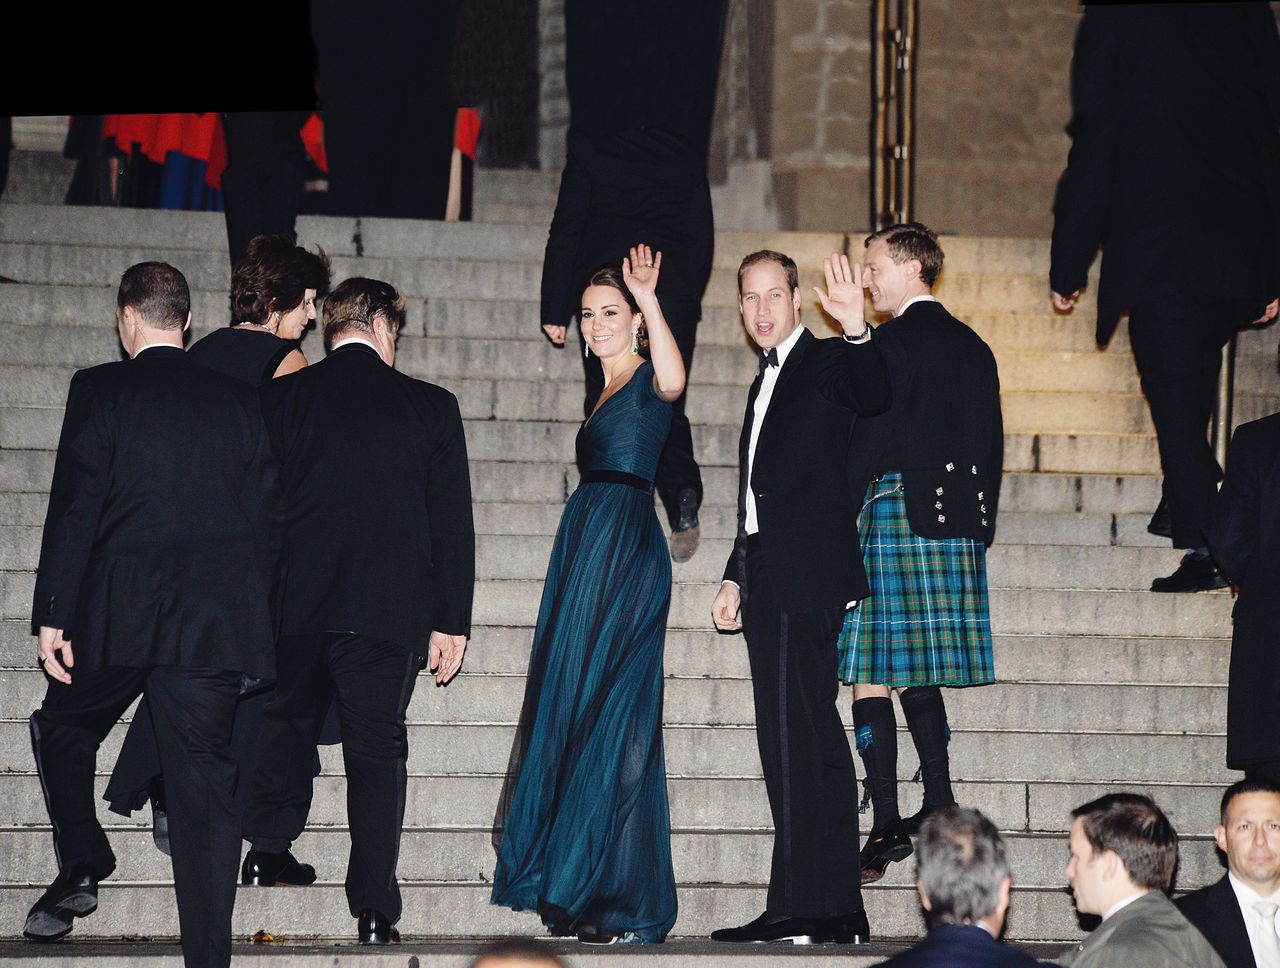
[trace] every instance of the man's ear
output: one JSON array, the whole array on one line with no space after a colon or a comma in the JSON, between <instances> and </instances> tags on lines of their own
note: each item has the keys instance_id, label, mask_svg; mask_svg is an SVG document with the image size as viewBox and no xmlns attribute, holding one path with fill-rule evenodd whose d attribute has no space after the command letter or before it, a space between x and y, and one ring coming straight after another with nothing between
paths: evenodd
<instances>
[{"instance_id":1,"label":"man's ear","mask_svg":"<svg viewBox=\"0 0 1280 968\"><path fill-rule=\"evenodd\" d=\"M1213 829L1213 836L1218 849L1226 853L1227 851L1226 828L1220 824Z\"/></svg>"},{"instance_id":2,"label":"man's ear","mask_svg":"<svg viewBox=\"0 0 1280 968\"><path fill-rule=\"evenodd\" d=\"M798 287L793 290L793 297L792 301L794 310L799 313L802 307L802 301L800 291Z\"/></svg>"},{"instance_id":3,"label":"man's ear","mask_svg":"<svg viewBox=\"0 0 1280 968\"><path fill-rule=\"evenodd\" d=\"M932 905L930 900L925 891L921 882L917 880L915 886L920 899L921 906L926 911L931 911Z\"/></svg>"},{"instance_id":4,"label":"man's ear","mask_svg":"<svg viewBox=\"0 0 1280 968\"><path fill-rule=\"evenodd\" d=\"M916 259L911 259L902 264L904 276L909 280L918 279L922 271L922 265L920 261Z\"/></svg>"},{"instance_id":5,"label":"man's ear","mask_svg":"<svg viewBox=\"0 0 1280 968\"><path fill-rule=\"evenodd\" d=\"M183 326L183 333L188 331L192 321L192 315L190 310L187 315L186 321Z\"/></svg>"}]
</instances>

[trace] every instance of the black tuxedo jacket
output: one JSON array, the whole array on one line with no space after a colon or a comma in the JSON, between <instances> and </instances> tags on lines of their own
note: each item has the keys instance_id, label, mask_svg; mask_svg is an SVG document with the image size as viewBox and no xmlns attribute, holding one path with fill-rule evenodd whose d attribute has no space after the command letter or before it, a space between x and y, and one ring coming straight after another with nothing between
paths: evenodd
<instances>
[{"instance_id":1,"label":"black tuxedo jacket","mask_svg":"<svg viewBox=\"0 0 1280 968\"><path fill-rule=\"evenodd\" d=\"M268 383L262 390L264 418L280 462L285 521L282 635L350 631L397 642L425 655L431 631L469 635L474 581L474 538L468 463L462 422L456 397L442 388L410 378L387 366L370 346L353 342L334 351L324 360L297 373Z\"/></svg>"},{"instance_id":2,"label":"black tuxedo jacket","mask_svg":"<svg viewBox=\"0 0 1280 968\"><path fill-rule=\"evenodd\" d=\"M155 347L131 359L76 372L71 382L57 455L35 589L32 625L62 628L75 649L75 670L169 665L237 671L260 677L274 677L274 633L268 595L281 526L272 502L276 470L270 456L254 390L194 364L180 347Z\"/></svg>"},{"instance_id":3,"label":"black tuxedo jacket","mask_svg":"<svg viewBox=\"0 0 1280 968\"><path fill-rule=\"evenodd\" d=\"M850 489L847 473L850 432L855 415L879 414L889 407L891 396L887 372L876 340L853 345L838 337L820 340L805 329L784 362L761 427L749 483L755 497L760 542L766 554L766 572L785 611L840 607L869 593L856 526L859 505ZM745 492L740 486L738 532L723 578L738 583L744 602L750 594L746 578ZM740 480L746 472L754 403L763 377L758 375L750 388L740 441Z\"/></svg>"},{"instance_id":4,"label":"black tuxedo jacket","mask_svg":"<svg viewBox=\"0 0 1280 968\"><path fill-rule=\"evenodd\" d=\"M883 353L891 380L893 405L885 414L857 422L854 427L850 476L855 494L860 501L873 475L901 471L908 521L914 533L932 539L967 537L991 543L994 536L1003 462L1003 428L996 361L986 342L934 300L915 303L900 316L876 327L874 338Z\"/></svg>"},{"instance_id":5,"label":"black tuxedo jacket","mask_svg":"<svg viewBox=\"0 0 1280 968\"><path fill-rule=\"evenodd\" d=\"M882 963L882 968L1036 968L1043 964L1021 950L997 941L982 926L944 924L930 929L926 937L913 947Z\"/></svg>"},{"instance_id":6,"label":"black tuxedo jacket","mask_svg":"<svg viewBox=\"0 0 1280 968\"><path fill-rule=\"evenodd\" d=\"M1280 41L1268 3L1089 4L1081 20L1072 63L1071 150L1055 199L1050 278L1054 290L1065 295L1082 287L1098 246L1104 250L1098 291L1097 342L1108 342L1121 315L1139 301L1160 294L1207 301L1223 310L1205 321L1232 329L1260 316L1266 303L1280 293L1280 111Z\"/></svg>"},{"instance_id":7,"label":"black tuxedo jacket","mask_svg":"<svg viewBox=\"0 0 1280 968\"><path fill-rule=\"evenodd\" d=\"M1255 961L1246 926L1238 901L1228 879L1225 875L1216 883L1176 899L1174 903L1181 912L1204 936L1229 968L1256 968Z\"/></svg>"},{"instance_id":8,"label":"black tuxedo jacket","mask_svg":"<svg viewBox=\"0 0 1280 968\"><path fill-rule=\"evenodd\" d=\"M1238 426L1232 438L1223 486L1216 496L1212 521L1207 533L1210 549L1220 569L1240 587L1235 607L1228 694L1227 759L1230 767L1242 770L1263 762L1280 760L1280 697L1274 685L1280 677L1280 651L1276 647L1276 630L1280 625L1280 532L1280 413Z\"/></svg>"}]
</instances>

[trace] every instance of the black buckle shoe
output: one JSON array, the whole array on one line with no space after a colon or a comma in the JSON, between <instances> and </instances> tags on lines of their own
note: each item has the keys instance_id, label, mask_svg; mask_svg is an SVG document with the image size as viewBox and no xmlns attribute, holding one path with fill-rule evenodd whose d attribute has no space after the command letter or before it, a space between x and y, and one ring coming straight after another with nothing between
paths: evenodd
<instances>
[{"instance_id":1,"label":"black buckle shoe","mask_svg":"<svg viewBox=\"0 0 1280 968\"><path fill-rule=\"evenodd\" d=\"M1171 575L1153 580L1150 591L1163 593L1208 591L1226 587L1228 583L1218 570L1211 557L1194 557L1189 553L1183 557L1178 567Z\"/></svg>"},{"instance_id":2,"label":"black buckle shoe","mask_svg":"<svg viewBox=\"0 0 1280 968\"><path fill-rule=\"evenodd\" d=\"M288 850L278 853L268 852L251 848L246 855L241 869L241 884L254 886L269 887L280 885L287 886L304 886L312 884L316 879L316 873L313 865L299 863Z\"/></svg>"},{"instance_id":3,"label":"black buckle shoe","mask_svg":"<svg viewBox=\"0 0 1280 968\"><path fill-rule=\"evenodd\" d=\"M363 945L383 945L400 943L400 936L398 930L393 926L388 918L380 912L372 909L365 909L360 912L358 919L358 944Z\"/></svg>"},{"instance_id":4,"label":"black buckle shoe","mask_svg":"<svg viewBox=\"0 0 1280 968\"><path fill-rule=\"evenodd\" d=\"M861 884L874 883L882 878L889 864L906 859L913 851L910 838L904 829L902 820L896 820L881 829L870 832L866 843L860 852Z\"/></svg>"},{"instance_id":5,"label":"black buckle shoe","mask_svg":"<svg viewBox=\"0 0 1280 968\"><path fill-rule=\"evenodd\" d=\"M78 866L60 872L41 897L31 908L24 923L23 936L31 940L43 942L56 941L71 932L75 917L84 917L94 912L98 904L98 878L91 868Z\"/></svg>"}]
</instances>

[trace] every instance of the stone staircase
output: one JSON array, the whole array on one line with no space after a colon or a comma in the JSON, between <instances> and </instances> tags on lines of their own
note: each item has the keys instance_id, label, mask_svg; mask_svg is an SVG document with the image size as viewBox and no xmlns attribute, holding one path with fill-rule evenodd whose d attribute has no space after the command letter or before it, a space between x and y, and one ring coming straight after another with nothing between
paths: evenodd
<instances>
[{"instance_id":1,"label":"stone staircase","mask_svg":"<svg viewBox=\"0 0 1280 968\"><path fill-rule=\"evenodd\" d=\"M1143 530L1159 494L1157 452L1123 331L1106 353L1093 348L1091 305L1059 318L1048 308L1044 241L950 237L939 298L989 340L1000 362L1007 433L1006 472L997 545L989 560L998 685L948 693L957 797L990 815L1010 839L1016 876L1009 937L1026 941L1065 941L1081 934L1062 877L1071 807L1113 788L1149 790L1184 835L1178 887L1195 888L1221 875L1210 832L1221 787L1233 778L1222 761L1231 598L1225 593L1159 597L1145 591L1152 577L1173 570L1178 556ZM299 236L333 255L335 281L356 273L390 280L410 298L397 366L456 392L466 420L479 535L474 635L462 677L443 690L422 679L410 709L410 781L401 861L406 935L432 939L540 932L538 920L486 904L494 861L489 831L513 732L545 565L562 503L576 482L572 443L581 415L580 366L572 350L555 350L539 335L537 305L541 254L555 181L540 175L480 173L476 224L307 218ZM221 215L0 205L0 273L20 283L0 286L0 800L0 938L17 936L25 911L55 872L48 825L24 723L44 690L27 627L39 539L68 378L74 368L119 358L113 326L114 286L125 266L145 258L167 259L185 272L193 287L194 338L226 322L227 259ZM734 271L741 255L767 244L795 256L806 288L820 277L821 256L844 247L860 252L862 235L721 232L690 387L689 410L706 485L702 548L691 562L676 566L666 654L666 741L680 915L673 936L697 937L763 910L771 833L756 751L745 646L710 629L709 608L734 530L737 437L745 393L757 367L736 317ZM320 871L317 886L303 890L241 890L234 920L238 936L265 929L294 938L348 936L352 927L341 888L347 844L340 755L324 747L311 826L296 850ZM168 860L151 848L146 810L127 823L104 809L121 866L103 889L99 912L76 925L76 937L171 936L176 925ZM877 938L909 938L923 931L909 864L898 864L865 896ZM1273 336L1264 331L1240 340L1237 414L1244 420L1279 408ZM903 808L914 811L920 796L912 744L904 729L900 741ZM124 731L116 729L99 756L102 787ZM815 306L804 315L815 332L830 332ZM314 333L303 346L314 360L323 352Z\"/></svg>"}]
</instances>

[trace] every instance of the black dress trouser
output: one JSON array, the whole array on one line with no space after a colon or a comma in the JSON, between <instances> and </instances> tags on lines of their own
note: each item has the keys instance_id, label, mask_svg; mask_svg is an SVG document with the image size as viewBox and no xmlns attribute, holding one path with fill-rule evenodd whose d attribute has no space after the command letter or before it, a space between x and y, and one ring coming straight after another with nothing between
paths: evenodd
<instances>
[{"instance_id":1,"label":"black dress trouser","mask_svg":"<svg viewBox=\"0 0 1280 968\"><path fill-rule=\"evenodd\" d=\"M96 754L103 739L136 698L146 691L167 784L171 850L184 961L188 968L220 968L231 963L231 923L240 850L240 822L234 799L238 769L227 749L241 676L235 672L167 666L145 669L110 667L94 671L72 670L73 682L69 686L50 680L43 704L31 716L33 750L53 828L55 852L60 870L90 865L100 878L111 874L116 859L97 817L94 790Z\"/></svg>"},{"instance_id":2,"label":"black dress trouser","mask_svg":"<svg viewBox=\"0 0 1280 968\"><path fill-rule=\"evenodd\" d=\"M670 525L674 529L679 519L679 490L692 488L696 495L696 508L702 505L703 486L699 468L694 455L691 426L685 412L687 389L672 405L672 417L668 437L660 454L654 485L667 513ZM696 306L683 311L677 305L669 310L664 307L664 314L680 351L686 371L686 386L691 372L699 319ZM590 417L604 389L603 371L598 357L583 355L585 385L584 416ZM579 331L579 353L586 346Z\"/></svg>"},{"instance_id":3,"label":"black dress trouser","mask_svg":"<svg viewBox=\"0 0 1280 968\"><path fill-rule=\"evenodd\" d=\"M860 882L856 776L851 749L838 711L837 640L844 612L838 608L785 613L775 598L764 566L765 552L754 539L749 539L746 562L748 592L743 619L753 685L758 745L775 831L767 910L774 917L826 918L863 910Z\"/></svg>"},{"instance_id":4,"label":"black dress trouser","mask_svg":"<svg viewBox=\"0 0 1280 968\"><path fill-rule=\"evenodd\" d=\"M308 118L307 112L291 111L229 112L222 115L227 153L227 165L222 177L224 210L232 267L244 255L252 238L260 234L288 234L293 232L302 197L306 172L306 154L299 130Z\"/></svg>"},{"instance_id":5,"label":"black dress trouser","mask_svg":"<svg viewBox=\"0 0 1280 968\"><path fill-rule=\"evenodd\" d=\"M420 665L419 656L403 645L353 633L329 632L312 635L282 636L277 643L278 676L275 697L266 706L251 797L244 821L244 836L258 849L271 852L285 851L303 833L312 801L312 758L330 704L336 696L347 785L347 816L351 842L345 890L352 916L369 907L397 921L403 908L396 873L406 794L408 745L405 717Z\"/></svg>"},{"instance_id":6,"label":"black dress trouser","mask_svg":"<svg viewBox=\"0 0 1280 968\"><path fill-rule=\"evenodd\" d=\"M1156 434L1172 526L1171 541L1176 548L1206 547L1204 532L1209 523L1221 473L1208 438L1208 427L1215 403L1222 348L1232 331L1213 316L1210 308L1171 294L1135 304L1130 311L1129 336L1143 391L1147 399Z\"/></svg>"}]
</instances>

